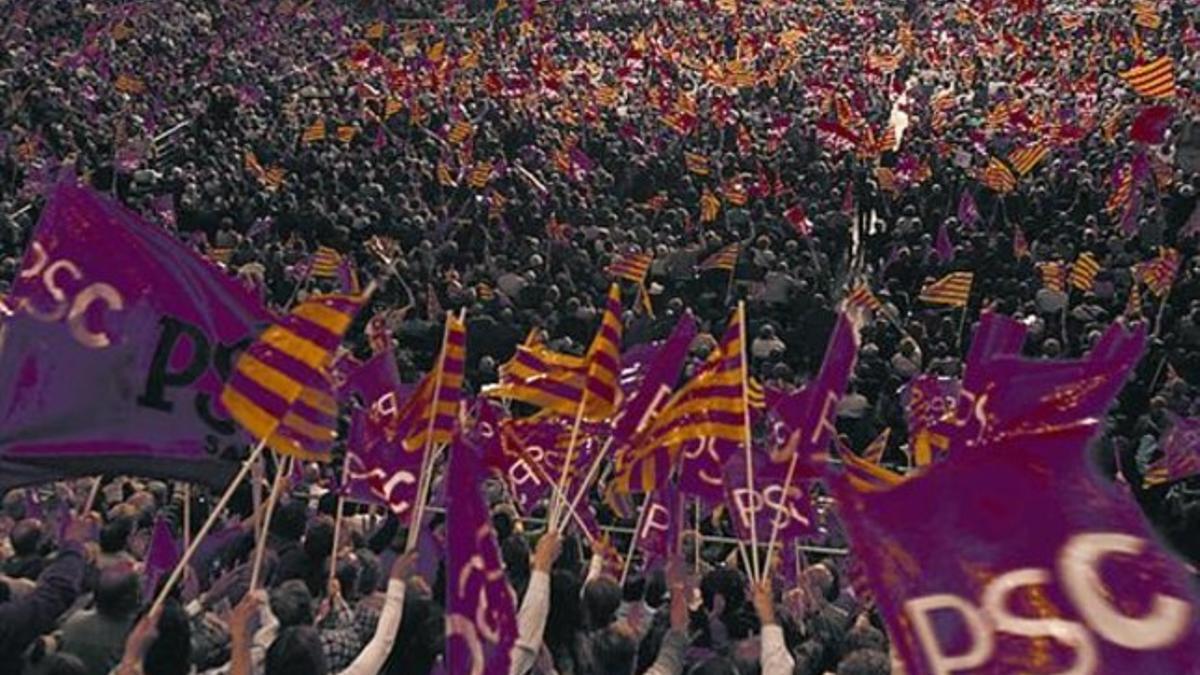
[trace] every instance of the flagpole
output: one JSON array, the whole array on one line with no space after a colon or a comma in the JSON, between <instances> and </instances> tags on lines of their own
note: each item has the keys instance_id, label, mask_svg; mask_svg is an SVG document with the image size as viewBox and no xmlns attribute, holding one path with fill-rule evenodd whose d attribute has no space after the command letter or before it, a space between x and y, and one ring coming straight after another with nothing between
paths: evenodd
<instances>
[{"instance_id":1,"label":"flagpole","mask_svg":"<svg viewBox=\"0 0 1200 675\"><path fill-rule=\"evenodd\" d=\"M442 344L436 368L434 387L429 413L429 419L426 430L418 497L407 538L405 552L414 551L417 544L429 485L432 481L433 462L431 457L433 446L433 434L436 421L443 375L443 369L448 343L452 314L447 311L444 328Z\"/></svg>"},{"instance_id":2,"label":"flagpole","mask_svg":"<svg viewBox=\"0 0 1200 675\"><path fill-rule=\"evenodd\" d=\"M1154 330L1151 337L1157 337L1161 328L1168 300L1174 286L1174 279L1173 277L1171 286L1169 286L1161 299L1156 318Z\"/></svg>"},{"instance_id":3,"label":"flagpole","mask_svg":"<svg viewBox=\"0 0 1200 675\"><path fill-rule=\"evenodd\" d=\"M697 496L693 502L695 529L694 554L694 574L699 574L701 555L702 536L701 527L701 514L700 501Z\"/></svg>"},{"instance_id":4,"label":"flagpole","mask_svg":"<svg viewBox=\"0 0 1200 675\"><path fill-rule=\"evenodd\" d=\"M779 509L772 521L772 529L766 554L766 558L762 574L770 574L772 558L778 534L781 517L785 514L784 509ZM793 448L783 485L783 493L782 500L786 506L790 496L795 470L798 462L799 452L799 443ZM819 434L821 430L819 426L815 431ZM801 430L795 433L802 433Z\"/></svg>"},{"instance_id":5,"label":"flagpole","mask_svg":"<svg viewBox=\"0 0 1200 675\"><path fill-rule=\"evenodd\" d=\"M189 483L183 483L182 488L183 503L182 516L182 526L185 550L190 547L191 535L190 530L191 492Z\"/></svg>"},{"instance_id":6,"label":"flagpole","mask_svg":"<svg viewBox=\"0 0 1200 675\"><path fill-rule=\"evenodd\" d=\"M96 476L95 480L90 490L85 502L81 505L80 516L86 516L91 510L94 503L97 498L103 480L103 476Z\"/></svg>"},{"instance_id":7,"label":"flagpole","mask_svg":"<svg viewBox=\"0 0 1200 675\"><path fill-rule=\"evenodd\" d=\"M345 488L348 479L349 467L348 456L344 456L341 476L341 480L338 486L339 494L337 501L334 529L334 534L329 567L329 582L332 583L336 576L336 567L343 516L345 496Z\"/></svg>"},{"instance_id":8,"label":"flagpole","mask_svg":"<svg viewBox=\"0 0 1200 675\"><path fill-rule=\"evenodd\" d=\"M266 545L269 534L269 525L271 520L290 467L291 458L287 456L280 456L277 462L276 473L271 491L269 495L255 552L252 569L249 591L253 591L257 589L263 560L265 555Z\"/></svg>"},{"instance_id":9,"label":"flagpole","mask_svg":"<svg viewBox=\"0 0 1200 675\"><path fill-rule=\"evenodd\" d=\"M740 366L744 440L747 485L750 495L752 507L757 496L754 481L754 477L748 393L748 380L746 351L747 339L744 301L738 301L738 319L740 323L741 351L741 361ZM757 582L759 574L758 546L756 520L756 514L752 512L750 520L753 565L750 574L751 580Z\"/></svg>"},{"instance_id":10,"label":"flagpole","mask_svg":"<svg viewBox=\"0 0 1200 675\"><path fill-rule=\"evenodd\" d=\"M619 583L623 588L631 565L632 556L636 547L645 518L648 512L647 507L652 500L647 492L639 508L638 516L627 552L623 562L623 567Z\"/></svg>"},{"instance_id":11,"label":"flagpole","mask_svg":"<svg viewBox=\"0 0 1200 675\"><path fill-rule=\"evenodd\" d=\"M590 467L583 483L577 493L570 501L569 505L568 518L561 519L559 530L560 533L565 530L567 524L574 515L580 502L589 489L598 474L600 469L603 465L613 439L610 436L605 442L597 456Z\"/></svg>"},{"instance_id":12,"label":"flagpole","mask_svg":"<svg viewBox=\"0 0 1200 675\"><path fill-rule=\"evenodd\" d=\"M241 468L228 485L225 492L214 506L207 519L185 550L184 554L161 589L148 614L152 615L159 610L173 587L177 582L198 548L201 542L215 524L233 496L236 490L245 479L265 448L266 442L265 437L257 445L250 455L243 463Z\"/></svg>"},{"instance_id":13,"label":"flagpole","mask_svg":"<svg viewBox=\"0 0 1200 675\"><path fill-rule=\"evenodd\" d=\"M549 515L549 529L558 531L561 512L566 505L565 499L560 500L559 496L565 496L567 479L571 472L579 432L585 407L588 399L589 387L595 367L594 359L590 359L586 377L583 383L580 401L577 407L562 474L560 475L558 489L552 497L551 509Z\"/></svg>"}]
</instances>

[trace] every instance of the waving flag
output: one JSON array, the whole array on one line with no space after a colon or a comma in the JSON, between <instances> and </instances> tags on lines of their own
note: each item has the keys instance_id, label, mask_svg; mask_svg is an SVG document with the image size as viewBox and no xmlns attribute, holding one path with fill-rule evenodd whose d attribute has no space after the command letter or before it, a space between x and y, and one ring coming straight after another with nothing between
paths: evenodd
<instances>
[{"instance_id":1,"label":"waving flag","mask_svg":"<svg viewBox=\"0 0 1200 675\"><path fill-rule=\"evenodd\" d=\"M451 452L447 476L446 622L446 664L448 672L487 675L508 675L510 667L511 654L518 635L515 596L508 584L495 533L487 507L479 490L483 481L477 449L466 443L460 435Z\"/></svg>"},{"instance_id":2,"label":"waving flag","mask_svg":"<svg viewBox=\"0 0 1200 675\"><path fill-rule=\"evenodd\" d=\"M972 193L969 189L965 189L962 193L960 197L957 209L957 216L959 221L966 227L972 227L979 221L980 216L976 202Z\"/></svg>"},{"instance_id":3,"label":"waving flag","mask_svg":"<svg viewBox=\"0 0 1200 675\"><path fill-rule=\"evenodd\" d=\"M310 263L310 275L317 278L327 278L331 279L338 278L340 269L343 264L343 257L339 252L332 248L327 246L319 246L315 253L312 255Z\"/></svg>"},{"instance_id":4,"label":"waving flag","mask_svg":"<svg viewBox=\"0 0 1200 675\"><path fill-rule=\"evenodd\" d=\"M397 439L402 450L407 453L418 453L428 446L435 444L448 444L457 426L464 374L466 339L466 327L461 317L450 314L446 318L443 344L436 364L433 370L425 375L412 395L397 412L390 433Z\"/></svg>"},{"instance_id":5,"label":"waving flag","mask_svg":"<svg viewBox=\"0 0 1200 675\"><path fill-rule=\"evenodd\" d=\"M268 447L279 453L307 461L327 461L336 432L338 410L329 369L334 355L364 299L360 296L327 295L314 297L297 306L288 316L269 328L235 362L233 371L221 395L221 402L229 413L256 441L265 440Z\"/></svg>"},{"instance_id":6,"label":"waving flag","mask_svg":"<svg viewBox=\"0 0 1200 675\"><path fill-rule=\"evenodd\" d=\"M421 470L422 454L403 452L396 440L395 429L401 407L412 397L413 387L399 382L393 351L380 352L349 374L343 391L361 397L364 406L353 411L348 435L346 461L347 484L342 487L342 492L348 499L368 503L384 504L403 522L407 522L418 497L418 477Z\"/></svg>"},{"instance_id":7,"label":"waving flag","mask_svg":"<svg viewBox=\"0 0 1200 675\"><path fill-rule=\"evenodd\" d=\"M973 272L953 272L938 280L928 284L922 288L919 299L924 302L959 307L966 307L970 294L973 281Z\"/></svg>"},{"instance_id":8,"label":"waving flag","mask_svg":"<svg viewBox=\"0 0 1200 675\"><path fill-rule=\"evenodd\" d=\"M1165 247L1160 247L1158 257L1148 262L1138 264L1138 275L1155 296L1164 297L1172 287L1180 265L1180 254L1176 249Z\"/></svg>"},{"instance_id":9,"label":"waving flag","mask_svg":"<svg viewBox=\"0 0 1200 675\"><path fill-rule=\"evenodd\" d=\"M302 144L308 144L324 140L327 136L327 132L325 123L323 119L318 119L303 131L301 138Z\"/></svg>"},{"instance_id":10,"label":"waving flag","mask_svg":"<svg viewBox=\"0 0 1200 675\"><path fill-rule=\"evenodd\" d=\"M669 337L657 351L635 393L631 395L614 420L612 432L613 446L619 448L636 435L644 431L670 399L689 349L697 333L696 321L688 311L679 320ZM627 354L625 361L630 360Z\"/></svg>"},{"instance_id":11,"label":"waving flag","mask_svg":"<svg viewBox=\"0 0 1200 675\"><path fill-rule=\"evenodd\" d=\"M1155 60L1132 68L1118 74L1140 96L1152 99L1170 99L1175 97L1176 91L1176 84L1173 59L1168 56L1163 56Z\"/></svg>"},{"instance_id":12,"label":"waving flag","mask_svg":"<svg viewBox=\"0 0 1200 675\"><path fill-rule=\"evenodd\" d=\"M523 401L572 418L579 411L585 420L594 421L613 415L620 400L620 345L622 337L620 289L615 283L610 289L600 327L585 357L556 354L539 345L522 345L509 363L502 366L498 385L485 389L484 394L492 398L510 398Z\"/></svg>"},{"instance_id":13,"label":"waving flag","mask_svg":"<svg viewBox=\"0 0 1200 675\"><path fill-rule=\"evenodd\" d=\"M1018 175L1023 177L1028 174L1049 155L1050 149L1046 144L1039 142L1026 147L1013 151L1008 157L1008 161L1016 171Z\"/></svg>"},{"instance_id":14,"label":"waving flag","mask_svg":"<svg viewBox=\"0 0 1200 675\"><path fill-rule=\"evenodd\" d=\"M615 278L633 282L637 284L641 303L649 315L653 315L652 304L644 283L653 260L653 255L649 253L634 253L616 257L606 269L607 274Z\"/></svg>"},{"instance_id":15,"label":"waving flag","mask_svg":"<svg viewBox=\"0 0 1200 675\"><path fill-rule=\"evenodd\" d=\"M159 581L170 574L178 564L181 557L180 548L172 533L170 525L166 518L160 516L155 519L149 545L144 560L141 574L142 580L142 598L154 598Z\"/></svg>"},{"instance_id":16,"label":"waving flag","mask_svg":"<svg viewBox=\"0 0 1200 675\"><path fill-rule=\"evenodd\" d=\"M985 169L981 181L989 189L1000 194L1004 194L1014 191L1017 185L1017 180L1012 171L1005 163L992 156Z\"/></svg>"},{"instance_id":17,"label":"waving flag","mask_svg":"<svg viewBox=\"0 0 1200 675\"><path fill-rule=\"evenodd\" d=\"M740 253L740 243L733 243L724 247L702 262L699 267L700 270L716 270L733 271L736 266Z\"/></svg>"},{"instance_id":18,"label":"waving flag","mask_svg":"<svg viewBox=\"0 0 1200 675\"><path fill-rule=\"evenodd\" d=\"M935 245L935 251L940 263L945 263L953 261L954 257L954 246L950 238L947 224L944 220L939 227L937 234Z\"/></svg>"},{"instance_id":19,"label":"waving flag","mask_svg":"<svg viewBox=\"0 0 1200 675\"><path fill-rule=\"evenodd\" d=\"M879 311L883 307L882 303L872 292L869 286L864 282L858 285L851 291L847 297L847 305L850 307L858 307L872 312Z\"/></svg>"},{"instance_id":20,"label":"waving flag","mask_svg":"<svg viewBox=\"0 0 1200 675\"><path fill-rule=\"evenodd\" d=\"M721 202L719 198L709 190L706 187L700 198L700 223L707 223L715 222L720 212Z\"/></svg>"},{"instance_id":21,"label":"waving flag","mask_svg":"<svg viewBox=\"0 0 1200 675\"><path fill-rule=\"evenodd\" d=\"M1089 293L1093 287L1096 277L1102 268L1099 262L1092 253L1086 251L1081 253L1072 265L1069 280L1073 287Z\"/></svg>"},{"instance_id":22,"label":"waving flag","mask_svg":"<svg viewBox=\"0 0 1200 675\"><path fill-rule=\"evenodd\" d=\"M723 470L726 500L736 536L749 543L754 533L760 542L770 535L778 521L777 543L787 544L800 537L816 533L816 522L806 482L798 480L798 474L794 474L790 483L787 487L787 463L773 463L761 453L752 453L755 490L749 490L745 453L734 453Z\"/></svg>"},{"instance_id":23,"label":"waving flag","mask_svg":"<svg viewBox=\"0 0 1200 675\"><path fill-rule=\"evenodd\" d=\"M710 174L711 170L709 166L708 158L700 154L689 152L685 152L685 166L688 172L701 176L706 176Z\"/></svg>"},{"instance_id":24,"label":"waving flag","mask_svg":"<svg viewBox=\"0 0 1200 675\"><path fill-rule=\"evenodd\" d=\"M249 341L272 317L253 296L169 232L70 179L59 182L51 191L7 300L14 313L4 321L4 348L0 353L0 459L8 465L0 475L0 485L15 485L46 470L65 475L93 475L109 472L224 485L238 467L229 450L238 443L236 426L216 407L228 361L238 345ZM73 280L67 287L47 280L54 275Z\"/></svg>"},{"instance_id":25,"label":"waving flag","mask_svg":"<svg viewBox=\"0 0 1200 675\"><path fill-rule=\"evenodd\" d=\"M652 492L667 478L685 443L707 437L737 443L743 443L746 416L744 383L746 379L741 313L738 309L732 317L723 339L694 377L674 394L642 432L636 434L630 442L617 450L613 486L614 493Z\"/></svg>"},{"instance_id":26,"label":"waving flag","mask_svg":"<svg viewBox=\"0 0 1200 675\"><path fill-rule=\"evenodd\" d=\"M640 528L636 533L637 541L635 549L642 553L643 571L646 573L664 566L674 550L680 533L683 529L683 508L682 495L673 481L667 481L664 488L648 495L644 513L639 520Z\"/></svg>"},{"instance_id":27,"label":"waving flag","mask_svg":"<svg viewBox=\"0 0 1200 675\"><path fill-rule=\"evenodd\" d=\"M1183 419L1171 415L1171 427L1158 442L1163 456L1149 466L1144 477L1144 486L1151 487L1171 483L1200 474L1200 418Z\"/></svg>"},{"instance_id":28,"label":"waving flag","mask_svg":"<svg viewBox=\"0 0 1200 675\"><path fill-rule=\"evenodd\" d=\"M1064 263L1057 261L1048 261L1037 264L1037 268L1041 275L1043 286L1048 289L1060 293L1066 293L1067 269Z\"/></svg>"}]
</instances>

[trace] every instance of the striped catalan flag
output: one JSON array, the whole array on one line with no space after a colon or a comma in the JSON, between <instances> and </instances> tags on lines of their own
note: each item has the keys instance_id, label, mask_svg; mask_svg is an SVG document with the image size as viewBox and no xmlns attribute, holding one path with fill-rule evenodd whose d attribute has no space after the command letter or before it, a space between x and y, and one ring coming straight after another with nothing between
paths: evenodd
<instances>
[{"instance_id":1,"label":"striped catalan flag","mask_svg":"<svg viewBox=\"0 0 1200 675\"><path fill-rule=\"evenodd\" d=\"M720 213L721 203L720 199L714 194L706 188L703 192L700 199L700 223L710 223L715 221Z\"/></svg>"},{"instance_id":2,"label":"striped catalan flag","mask_svg":"<svg viewBox=\"0 0 1200 675\"><path fill-rule=\"evenodd\" d=\"M484 390L484 395L494 398L509 398L540 406L544 410L572 417L578 412L582 419L591 422L607 419L616 413L620 400L620 348L622 337L620 288L614 283L609 291L600 327L585 356L581 357L553 352L540 344L521 345L512 359L501 367L499 384Z\"/></svg>"},{"instance_id":3,"label":"striped catalan flag","mask_svg":"<svg viewBox=\"0 0 1200 675\"><path fill-rule=\"evenodd\" d=\"M337 138L343 143L350 143L358 135L358 129L351 125L341 125L337 127L336 132Z\"/></svg>"},{"instance_id":4,"label":"striped catalan flag","mask_svg":"<svg viewBox=\"0 0 1200 675\"><path fill-rule=\"evenodd\" d=\"M487 185L491 178L493 167L492 163L487 161L483 161L476 164L469 173L468 178L468 182L474 189L482 189Z\"/></svg>"},{"instance_id":5,"label":"striped catalan flag","mask_svg":"<svg viewBox=\"0 0 1200 675\"><path fill-rule=\"evenodd\" d=\"M119 74L114 83L116 90L122 93L133 95L145 94L146 88L144 81L137 77L125 74Z\"/></svg>"},{"instance_id":6,"label":"striped catalan flag","mask_svg":"<svg viewBox=\"0 0 1200 675\"><path fill-rule=\"evenodd\" d=\"M1177 249L1166 247L1160 247L1158 257L1139 266L1139 276L1153 294L1162 297L1167 294L1174 283L1180 264L1180 255Z\"/></svg>"},{"instance_id":7,"label":"striped catalan flag","mask_svg":"<svg viewBox=\"0 0 1200 675\"><path fill-rule=\"evenodd\" d=\"M457 187L457 182L448 165L443 162L439 162L436 168L436 174L439 185L446 187Z\"/></svg>"},{"instance_id":8,"label":"striped catalan flag","mask_svg":"<svg viewBox=\"0 0 1200 675\"><path fill-rule=\"evenodd\" d=\"M394 419L393 433L403 451L410 454L421 451L428 446L436 444L448 444L451 440L458 422L465 363L466 335L465 324L461 315L457 316L447 315L443 343L435 368L424 376L413 395L402 406Z\"/></svg>"},{"instance_id":9,"label":"striped catalan flag","mask_svg":"<svg viewBox=\"0 0 1200 675\"><path fill-rule=\"evenodd\" d=\"M1141 318L1143 310L1143 304L1142 297L1138 280L1135 278L1131 286L1125 307L1123 311L1123 316L1127 318Z\"/></svg>"},{"instance_id":10,"label":"striped catalan flag","mask_svg":"<svg viewBox=\"0 0 1200 675\"><path fill-rule=\"evenodd\" d=\"M1132 5L1133 20L1136 25L1151 30L1156 30L1162 26L1162 19L1156 6L1155 2L1148 0L1139 0Z\"/></svg>"},{"instance_id":11,"label":"striped catalan flag","mask_svg":"<svg viewBox=\"0 0 1200 675\"><path fill-rule=\"evenodd\" d=\"M326 295L312 298L297 306L289 315L270 327L237 359L232 373L221 394L221 402L234 420L259 441L278 453L307 461L325 461L330 459L330 452L336 433L338 411L329 367L345 333L364 300L362 296Z\"/></svg>"},{"instance_id":12,"label":"striped catalan flag","mask_svg":"<svg viewBox=\"0 0 1200 675\"><path fill-rule=\"evenodd\" d=\"M871 311L879 311L883 306L880 300L874 295L869 286L865 283L860 283L849 293L846 299L848 306L855 307L859 307Z\"/></svg>"},{"instance_id":13,"label":"striped catalan flag","mask_svg":"<svg viewBox=\"0 0 1200 675\"><path fill-rule=\"evenodd\" d=\"M748 200L748 193L743 182L739 178L728 182L722 190L725 199L733 206L744 206Z\"/></svg>"},{"instance_id":14,"label":"striped catalan flag","mask_svg":"<svg viewBox=\"0 0 1200 675\"><path fill-rule=\"evenodd\" d=\"M1087 292L1092 290L1097 275L1102 268L1100 263L1091 252L1082 252L1072 265L1069 280L1072 287Z\"/></svg>"},{"instance_id":15,"label":"striped catalan flag","mask_svg":"<svg viewBox=\"0 0 1200 675\"><path fill-rule=\"evenodd\" d=\"M1140 96L1153 99L1167 99L1174 98L1176 94L1176 83L1173 58L1167 56L1163 56L1155 60L1119 73L1120 77Z\"/></svg>"},{"instance_id":16,"label":"striped catalan flag","mask_svg":"<svg viewBox=\"0 0 1200 675\"><path fill-rule=\"evenodd\" d=\"M1062 293L1066 292L1067 271L1066 267L1062 262L1054 261L1039 263L1037 267L1041 276L1044 287L1056 292Z\"/></svg>"},{"instance_id":17,"label":"striped catalan flag","mask_svg":"<svg viewBox=\"0 0 1200 675\"><path fill-rule=\"evenodd\" d=\"M325 123L323 119L318 119L303 131L301 138L301 142L307 144L317 142L323 140L327 137L327 132Z\"/></svg>"},{"instance_id":18,"label":"striped catalan flag","mask_svg":"<svg viewBox=\"0 0 1200 675\"><path fill-rule=\"evenodd\" d=\"M365 32L365 37L369 40L379 40L383 38L385 34L385 24L381 21L377 21L368 26Z\"/></svg>"},{"instance_id":19,"label":"striped catalan flag","mask_svg":"<svg viewBox=\"0 0 1200 675\"><path fill-rule=\"evenodd\" d=\"M904 481L904 477L865 458L857 456L839 441L838 443L843 472L842 478L854 489L859 492L877 492L891 489Z\"/></svg>"},{"instance_id":20,"label":"striped catalan flag","mask_svg":"<svg viewBox=\"0 0 1200 675\"><path fill-rule=\"evenodd\" d=\"M1050 149L1045 143L1037 142L1026 147L1015 150L1009 155L1008 160L1019 176L1025 177L1028 174L1049 155Z\"/></svg>"},{"instance_id":21,"label":"striped catalan flag","mask_svg":"<svg viewBox=\"0 0 1200 675\"><path fill-rule=\"evenodd\" d=\"M312 256L311 263L311 275L316 278L327 278L332 279L338 277L338 271L342 264L342 255L336 250L327 246L320 246Z\"/></svg>"},{"instance_id":22,"label":"striped catalan flag","mask_svg":"<svg viewBox=\"0 0 1200 675\"><path fill-rule=\"evenodd\" d=\"M984 171L981 180L984 185L993 191L1002 194L1010 193L1017 187L1017 178L1004 162L997 158L991 157Z\"/></svg>"},{"instance_id":23,"label":"striped catalan flag","mask_svg":"<svg viewBox=\"0 0 1200 675\"><path fill-rule=\"evenodd\" d=\"M693 152L685 152L685 166L688 171L696 175L705 176L709 175L710 169L707 157Z\"/></svg>"},{"instance_id":24,"label":"striped catalan flag","mask_svg":"<svg viewBox=\"0 0 1200 675\"><path fill-rule=\"evenodd\" d=\"M956 307L966 307L970 294L973 281L973 273L961 271L951 273L923 287L919 296L920 300L925 302Z\"/></svg>"},{"instance_id":25,"label":"striped catalan flag","mask_svg":"<svg viewBox=\"0 0 1200 675\"><path fill-rule=\"evenodd\" d=\"M731 271L735 268L740 255L740 243L735 243L725 246L701 263L699 270L720 270Z\"/></svg>"},{"instance_id":26,"label":"striped catalan flag","mask_svg":"<svg viewBox=\"0 0 1200 675\"><path fill-rule=\"evenodd\" d=\"M1132 202L1134 182L1132 167L1126 164L1117 169L1118 173L1115 182L1116 186L1106 203L1106 211L1113 217L1123 210Z\"/></svg>"},{"instance_id":27,"label":"striped catalan flag","mask_svg":"<svg viewBox=\"0 0 1200 675\"><path fill-rule=\"evenodd\" d=\"M693 378L680 388L644 430L635 435L629 443L617 449L611 490L617 494L642 493L652 492L664 483L677 461L684 446L690 441L710 438L741 446L744 442L748 412L747 408L748 392L745 387L747 377L744 353L744 324L741 306L733 314L724 337Z\"/></svg>"},{"instance_id":28,"label":"striped catalan flag","mask_svg":"<svg viewBox=\"0 0 1200 675\"><path fill-rule=\"evenodd\" d=\"M460 145L468 139L474 132L474 127L468 120L460 120L452 125L447 135L447 141L453 145Z\"/></svg>"},{"instance_id":29,"label":"striped catalan flag","mask_svg":"<svg viewBox=\"0 0 1200 675\"><path fill-rule=\"evenodd\" d=\"M653 261L653 255L649 253L633 253L617 257L606 269L607 273L613 277L641 284L645 281L646 276Z\"/></svg>"}]
</instances>

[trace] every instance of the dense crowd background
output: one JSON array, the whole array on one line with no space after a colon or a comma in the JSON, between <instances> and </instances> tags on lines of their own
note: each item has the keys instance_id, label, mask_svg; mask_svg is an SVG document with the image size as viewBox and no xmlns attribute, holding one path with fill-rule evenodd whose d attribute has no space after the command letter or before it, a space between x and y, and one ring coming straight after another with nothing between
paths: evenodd
<instances>
[{"instance_id":1,"label":"dense crowd background","mask_svg":"<svg viewBox=\"0 0 1200 675\"><path fill-rule=\"evenodd\" d=\"M625 348L665 337L686 309L702 320L696 363L714 345L733 299L747 300L754 374L769 385L799 386L818 368L839 302L854 282L867 281L885 306L864 330L857 368L837 421L850 447L862 448L886 426L895 429L884 462L908 465L900 387L919 372L958 376L973 321L983 306L1020 317L1033 327L1024 349L1029 357L1077 357L1129 304L1133 267L1167 244L1182 252L1180 275L1162 307L1152 295L1129 319L1150 321L1155 338L1093 451L1100 471L1125 481L1166 540L1193 565L1200 559L1200 502L1188 482L1145 490L1141 478L1172 415L1194 416L1200 371L1200 260L1193 217L1200 185L1200 13L1185 0L1159 3L1160 28L1135 30L1126 3L1094 2L1014 14L1014 2L967 9L940 2L757 3L657 2L448 3L250 2L216 0L134 3L11 0L5 7L0 72L0 278L12 280L40 208L39 192L64 164L161 224L261 291L274 308L334 282L309 280L301 269L319 245L352 258L363 279L380 276L386 259L397 268L363 316L387 311L406 382L428 370L439 345L442 309L468 309L468 388L487 385L533 327L541 327L557 350L581 354L596 329L613 256L640 251L655 254L646 285L654 314L642 310L627 285ZM376 666L390 673L424 673L435 664L443 633L437 560L396 559L397 523L356 514L333 589L325 583L333 537L332 503L314 466L271 521L268 604L276 632L249 637L260 596L243 600L254 519L249 494L239 495L223 538L152 630L133 627L148 598L135 573L157 513L182 522L179 486L134 479L109 479L95 502L99 523L52 523L52 504L83 505L90 480L9 493L3 503L0 663L29 672L106 674L125 656L148 672L375 672L358 663L399 588L403 620ZM532 542L512 512L498 506L494 519L523 620L542 602L544 634L532 636L536 672L629 673L631 661L656 673L783 672L883 673L891 668L880 620L850 583L850 566L842 556L812 556L796 588L752 589L723 545L702 546L694 596L680 570L634 575L623 585L588 573L588 554L577 540ZM1136 147L1125 130L1139 102L1117 75L1147 54L1174 58L1178 88L1173 122L1163 145ZM975 174L988 158L1048 137L1052 119L1076 131L1006 197L980 186ZM828 146L815 124L839 116L835 96L847 99L859 129L901 126L900 150L872 157ZM1129 233L1107 208L1114 167L1145 150L1154 166ZM1091 293L1045 289L1037 263L1072 260L1087 250L1104 266ZM916 301L922 284L956 269L975 271L975 285L965 315ZM707 64L750 63L755 77L741 88L722 85ZM734 271L696 269L707 256L736 241L743 245ZM891 73L869 58L900 45L906 29L916 43ZM709 158L708 176L688 170L686 152ZM980 217L960 221L963 192L971 193ZM328 138L305 143L300 136L323 119ZM190 504L193 529L207 514L204 494ZM845 545L833 520L818 545ZM493 165L483 186L472 185L472 171L486 161ZM994 120L996 105L1014 102L1022 114ZM954 254L938 253L936 238L945 224ZM715 218L701 214L706 194L722 200ZM122 92L113 84L124 74L144 85ZM892 169L897 186L881 184L877 163ZM932 101L952 100L937 123ZM1028 244L1028 256L1013 248L1018 231ZM450 138L465 120L468 138Z\"/></svg>"}]
</instances>

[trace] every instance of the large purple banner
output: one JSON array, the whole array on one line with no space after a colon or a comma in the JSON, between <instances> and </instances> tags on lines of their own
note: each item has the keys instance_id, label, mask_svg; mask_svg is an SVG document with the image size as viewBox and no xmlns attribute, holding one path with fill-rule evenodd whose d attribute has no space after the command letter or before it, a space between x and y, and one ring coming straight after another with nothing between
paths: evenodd
<instances>
[{"instance_id":1,"label":"large purple banner","mask_svg":"<svg viewBox=\"0 0 1200 675\"><path fill-rule=\"evenodd\" d=\"M0 456L7 462L69 474L125 473L223 484L236 468L240 445L234 426L216 402L235 357L270 319L268 312L238 284L165 232L115 203L67 180L57 185L44 210L8 300L14 314L3 321L0 339ZM4 484L25 480L5 473Z\"/></svg>"}]
</instances>

